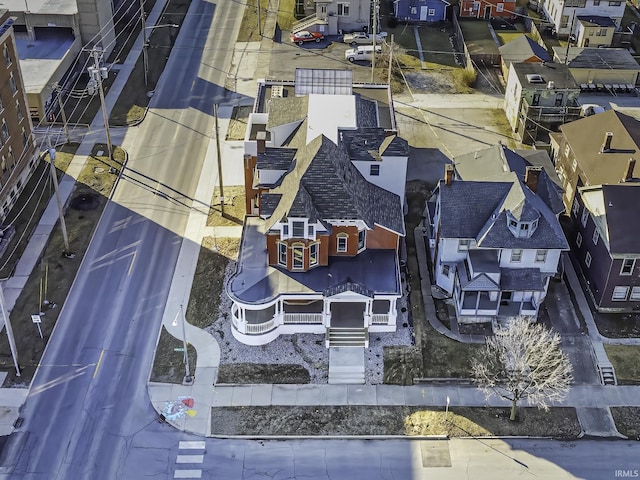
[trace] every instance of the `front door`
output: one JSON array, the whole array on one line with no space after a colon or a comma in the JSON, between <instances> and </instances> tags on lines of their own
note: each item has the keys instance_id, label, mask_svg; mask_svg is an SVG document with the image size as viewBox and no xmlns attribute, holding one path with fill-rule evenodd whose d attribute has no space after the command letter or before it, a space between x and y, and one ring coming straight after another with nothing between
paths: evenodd
<instances>
[{"instance_id":1,"label":"front door","mask_svg":"<svg viewBox=\"0 0 640 480\"><path fill-rule=\"evenodd\" d=\"M491 6L489 5L487 6L485 6L484 17L486 19L490 19L491 17Z\"/></svg>"},{"instance_id":2,"label":"front door","mask_svg":"<svg viewBox=\"0 0 640 480\"><path fill-rule=\"evenodd\" d=\"M428 7L426 6L421 6L420 9L420 21L426 21L427 19L428 11Z\"/></svg>"}]
</instances>

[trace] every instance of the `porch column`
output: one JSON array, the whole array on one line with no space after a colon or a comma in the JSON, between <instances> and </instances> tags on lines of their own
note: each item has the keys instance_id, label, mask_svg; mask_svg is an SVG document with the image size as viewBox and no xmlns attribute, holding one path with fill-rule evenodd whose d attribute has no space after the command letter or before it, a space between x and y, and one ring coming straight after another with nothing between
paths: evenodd
<instances>
[{"instance_id":1,"label":"porch column","mask_svg":"<svg viewBox=\"0 0 640 480\"><path fill-rule=\"evenodd\" d=\"M284 323L284 304L282 299L280 299L276 302L275 306L274 317L274 323L277 325L283 325Z\"/></svg>"},{"instance_id":2,"label":"porch column","mask_svg":"<svg viewBox=\"0 0 640 480\"><path fill-rule=\"evenodd\" d=\"M322 315L323 321L323 325L328 328L331 326L331 312L330 307L331 303L327 298L323 298L323 310Z\"/></svg>"},{"instance_id":3,"label":"porch column","mask_svg":"<svg viewBox=\"0 0 640 480\"><path fill-rule=\"evenodd\" d=\"M396 300L395 298L390 300L390 306L388 314L388 325L393 326L395 326L397 321L397 298Z\"/></svg>"},{"instance_id":4,"label":"porch column","mask_svg":"<svg viewBox=\"0 0 640 480\"><path fill-rule=\"evenodd\" d=\"M475 313L476 317L478 314L479 304L481 293L482 292L476 292L476 298Z\"/></svg>"}]
</instances>

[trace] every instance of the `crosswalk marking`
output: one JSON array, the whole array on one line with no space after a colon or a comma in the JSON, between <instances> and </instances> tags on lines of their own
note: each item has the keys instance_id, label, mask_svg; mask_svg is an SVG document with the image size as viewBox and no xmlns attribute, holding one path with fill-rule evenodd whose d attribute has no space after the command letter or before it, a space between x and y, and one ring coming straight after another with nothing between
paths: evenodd
<instances>
[{"instance_id":1,"label":"crosswalk marking","mask_svg":"<svg viewBox=\"0 0 640 480\"><path fill-rule=\"evenodd\" d=\"M203 441L180 441L179 444L179 449L183 450L184 449L200 449L204 450L205 448L205 442Z\"/></svg>"},{"instance_id":2,"label":"crosswalk marking","mask_svg":"<svg viewBox=\"0 0 640 480\"><path fill-rule=\"evenodd\" d=\"M176 463L180 464L187 463L203 463L204 459L204 455L177 455Z\"/></svg>"},{"instance_id":3,"label":"crosswalk marking","mask_svg":"<svg viewBox=\"0 0 640 480\"><path fill-rule=\"evenodd\" d=\"M174 479L184 479L201 478L202 476L202 471L200 470L176 470L174 473Z\"/></svg>"}]
</instances>

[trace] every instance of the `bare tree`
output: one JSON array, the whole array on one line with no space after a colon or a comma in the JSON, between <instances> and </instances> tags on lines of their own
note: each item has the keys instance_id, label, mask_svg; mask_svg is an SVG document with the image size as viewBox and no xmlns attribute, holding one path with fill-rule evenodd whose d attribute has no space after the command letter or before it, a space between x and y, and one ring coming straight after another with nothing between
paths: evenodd
<instances>
[{"instance_id":1,"label":"bare tree","mask_svg":"<svg viewBox=\"0 0 640 480\"><path fill-rule=\"evenodd\" d=\"M572 366L566 354L561 350L559 334L546 328L541 324L533 323L523 318L519 317L510 322L507 326L497 331L493 337L488 337L484 346L472 361L472 373L476 383L489 399L494 394L511 401L511 409L510 420L515 420L518 400L525 399L531 404L548 411L547 401L563 400L572 381Z\"/></svg>"}]
</instances>

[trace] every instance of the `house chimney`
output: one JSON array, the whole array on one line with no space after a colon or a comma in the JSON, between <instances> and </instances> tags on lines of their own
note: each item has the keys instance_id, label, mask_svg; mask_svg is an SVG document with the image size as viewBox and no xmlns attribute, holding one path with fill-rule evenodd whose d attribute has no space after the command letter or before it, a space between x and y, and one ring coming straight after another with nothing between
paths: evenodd
<instances>
[{"instance_id":1,"label":"house chimney","mask_svg":"<svg viewBox=\"0 0 640 480\"><path fill-rule=\"evenodd\" d=\"M265 131L261 131L256 134L257 148L257 153L264 153L266 148L266 144L267 132Z\"/></svg>"},{"instance_id":2,"label":"house chimney","mask_svg":"<svg viewBox=\"0 0 640 480\"><path fill-rule=\"evenodd\" d=\"M542 167L538 166L527 166L525 172L525 184L533 193L537 193L537 189L540 175L542 171Z\"/></svg>"},{"instance_id":3,"label":"house chimney","mask_svg":"<svg viewBox=\"0 0 640 480\"><path fill-rule=\"evenodd\" d=\"M637 161L633 158L629 158L627 166L624 177L622 178L622 182L627 182L633 179L634 170L636 162Z\"/></svg>"},{"instance_id":4,"label":"house chimney","mask_svg":"<svg viewBox=\"0 0 640 480\"><path fill-rule=\"evenodd\" d=\"M454 175L454 167L452 164L449 164L445 165L445 175L444 177L446 186L450 186L452 184Z\"/></svg>"},{"instance_id":5,"label":"house chimney","mask_svg":"<svg viewBox=\"0 0 640 480\"><path fill-rule=\"evenodd\" d=\"M605 134L605 138L601 148L601 152L599 153L605 153L610 151L611 149L611 145L613 137L613 132L606 132Z\"/></svg>"}]
</instances>

